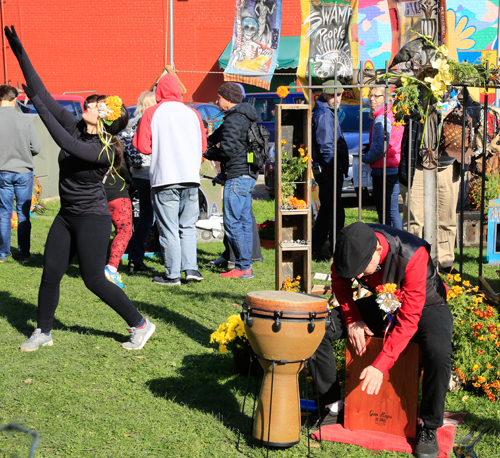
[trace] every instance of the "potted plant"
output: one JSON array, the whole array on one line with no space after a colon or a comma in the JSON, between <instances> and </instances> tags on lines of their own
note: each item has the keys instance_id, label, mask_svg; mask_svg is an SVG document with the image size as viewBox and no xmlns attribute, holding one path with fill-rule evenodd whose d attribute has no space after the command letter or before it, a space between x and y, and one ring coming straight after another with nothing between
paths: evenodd
<instances>
[{"instance_id":1,"label":"potted plant","mask_svg":"<svg viewBox=\"0 0 500 458\"><path fill-rule=\"evenodd\" d=\"M267 220L257 226L259 235L260 241L261 246L266 249L271 249L275 248L275 220Z\"/></svg>"},{"instance_id":2,"label":"potted plant","mask_svg":"<svg viewBox=\"0 0 500 458\"><path fill-rule=\"evenodd\" d=\"M235 314L228 317L225 323L222 323L219 327L210 337L210 343L214 343L218 344L220 353L225 354L230 350L233 355L235 372L239 375L247 376L249 371L250 363L251 367L251 375L259 377L262 373L262 369L255 357L251 365L251 360L254 355L246 334L243 322L239 314Z\"/></svg>"},{"instance_id":3,"label":"potted plant","mask_svg":"<svg viewBox=\"0 0 500 458\"><path fill-rule=\"evenodd\" d=\"M299 199L294 196L297 186L297 182L304 181L304 172L308 169L308 165L311 158L310 154L307 154L303 144L298 148L293 144L290 152L286 140L282 138L281 143L282 150L281 161L281 174L282 186L281 190L282 200L282 208L289 210L307 209L309 205L303 200Z\"/></svg>"}]
</instances>

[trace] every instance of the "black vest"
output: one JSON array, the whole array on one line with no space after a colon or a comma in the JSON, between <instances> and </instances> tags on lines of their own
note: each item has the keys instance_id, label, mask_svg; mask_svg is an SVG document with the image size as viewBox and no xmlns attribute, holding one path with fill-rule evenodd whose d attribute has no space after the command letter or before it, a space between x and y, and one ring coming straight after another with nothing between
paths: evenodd
<instances>
[{"instance_id":1,"label":"black vest","mask_svg":"<svg viewBox=\"0 0 500 458\"><path fill-rule=\"evenodd\" d=\"M368 224L374 231L383 235L388 240L389 248L385 261L382 284L391 283L396 284L397 288L400 289L404 279L406 267L409 261L418 249L424 246L430 253L430 245L425 241L407 232L388 226L377 224ZM429 255L426 276L426 298L424 306L433 305L446 304L446 289Z\"/></svg>"}]
</instances>

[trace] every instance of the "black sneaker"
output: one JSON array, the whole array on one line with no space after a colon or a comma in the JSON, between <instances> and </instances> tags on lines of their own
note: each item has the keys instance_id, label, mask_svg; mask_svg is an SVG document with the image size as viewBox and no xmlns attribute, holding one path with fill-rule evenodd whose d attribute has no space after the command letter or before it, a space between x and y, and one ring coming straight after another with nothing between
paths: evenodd
<instances>
[{"instance_id":1,"label":"black sneaker","mask_svg":"<svg viewBox=\"0 0 500 458\"><path fill-rule=\"evenodd\" d=\"M341 423L343 423L344 413L343 409L339 412L332 412L329 407L325 407L320 412L317 410L309 415L309 417L306 423L306 426L309 425L309 429L314 430L319 428L325 426Z\"/></svg>"},{"instance_id":2,"label":"black sneaker","mask_svg":"<svg viewBox=\"0 0 500 458\"><path fill-rule=\"evenodd\" d=\"M195 270L186 270L185 273L186 276L185 277L186 281L191 281L200 282L205 279L204 278L201 273Z\"/></svg>"},{"instance_id":3,"label":"black sneaker","mask_svg":"<svg viewBox=\"0 0 500 458\"><path fill-rule=\"evenodd\" d=\"M129 261L128 266L129 273L138 272L147 272L154 271L155 269L144 264L145 263L141 261L139 262Z\"/></svg>"},{"instance_id":4,"label":"black sneaker","mask_svg":"<svg viewBox=\"0 0 500 458\"><path fill-rule=\"evenodd\" d=\"M416 437L416 441L415 458L437 458L439 454L439 448L436 433L437 429L430 429L423 427L419 432Z\"/></svg>"},{"instance_id":5,"label":"black sneaker","mask_svg":"<svg viewBox=\"0 0 500 458\"><path fill-rule=\"evenodd\" d=\"M177 286L181 285L181 279L179 278L171 279L167 278L164 276L161 277L159 276L153 278L153 282L157 284L169 286Z\"/></svg>"}]
</instances>

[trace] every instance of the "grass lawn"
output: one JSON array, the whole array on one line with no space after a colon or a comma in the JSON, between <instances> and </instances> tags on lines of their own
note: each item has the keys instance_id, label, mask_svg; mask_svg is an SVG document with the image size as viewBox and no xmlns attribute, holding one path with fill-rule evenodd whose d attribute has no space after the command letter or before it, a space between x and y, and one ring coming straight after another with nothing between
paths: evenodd
<instances>
[{"instance_id":1,"label":"grass lawn","mask_svg":"<svg viewBox=\"0 0 500 458\"><path fill-rule=\"evenodd\" d=\"M210 334L231 314L238 313L247 292L274 289L274 250L263 251L264 262L254 264L255 279L247 281L221 279L216 271L205 266L224 250L221 242L198 244L198 262L206 281L169 288L151 283L153 274L122 274L126 292L140 311L157 325L156 332L143 350L129 353L119 345L127 339L125 324L120 317L84 287L77 264L73 263L61 282L61 293L53 331L54 346L23 354L18 348L30 335L36 325L38 288L42 272L42 253L48 230L58 208L58 204L48 204L49 210L32 223L32 250L38 259L24 266L11 257L0 265L0 343L2 350L2 361L0 373L0 425L14 422L38 432L40 436L36 457L235 457L266 457L266 450L254 446L250 432L251 401L244 415L240 411L247 379L234 375L232 356L219 354L209 343ZM494 427L475 448L482 458L500 456L500 414L496 406L485 398L461 390L447 397L447 411L470 412L459 432L460 438L479 420ZM365 457L373 454L360 447L325 442L313 444L312 457ZM0 436L0 457L28 457L29 441L25 434L2 432ZM283 450L270 450L270 457L307 457L307 439L304 434L299 445ZM254 212L259 223L274 216L274 202L265 197L254 202ZM466 250L465 278L477 285L477 250ZM485 267L483 274L497 292L499 287L494 267ZM329 272L328 263L313 263L313 272ZM409 456L401 453L382 452L374 454L382 458ZM161 261L155 260L148 263L156 268L155 276L163 272ZM363 212L363 219L368 222L375 221L374 212ZM348 211L348 223L357 219L357 209ZM17 256L15 236L12 251Z\"/></svg>"}]
</instances>

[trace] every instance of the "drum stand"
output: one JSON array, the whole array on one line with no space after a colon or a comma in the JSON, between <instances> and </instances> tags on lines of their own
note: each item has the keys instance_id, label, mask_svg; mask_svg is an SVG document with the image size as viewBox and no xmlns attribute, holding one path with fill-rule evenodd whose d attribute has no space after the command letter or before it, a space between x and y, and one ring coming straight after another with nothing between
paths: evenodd
<instances>
[{"instance_id":1,"label":"drum stand","mask_svg":"<svg viewBox=\"0 0 500 458\"><path fill-rule=\"evenodd\" d=\"M307 371L308 363L309 359L298 360L294 361L272 360L260 357L253 353L250 358L250 364L247 378L247 382L245 392L242 408L242 420L243 418L247 395L248 395L251 370L252 365L255 359L258 359L271 362L272 371L271 376L271 390L269 407L268 437L266 442L260 441L262 445L265 445L267 449L266 458L269 458L269 451L272 446L270 440L271 423L272 413L273 388L274 382L274 371L276 364L301 363L304 365L304 377L306 409L307 419L306 418L308 445L307 443L308 451L307 457L311 458L310 445L310 425L307 420L309 416L308 389ZM255 418L255 408L257 397L257 389L260 387L257 380L256 389L254 396L254 402L252 410L252 431ZM319 398L317 392L316 385L313 384L316 397L318 412L319 414ZM242 427L238 436L237 448L238 448L241 435L241 430L243 430L243 422ZM321 430L320 432L320 442L321 440Z\"/></svg>"}]
</instances>

